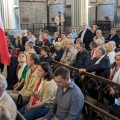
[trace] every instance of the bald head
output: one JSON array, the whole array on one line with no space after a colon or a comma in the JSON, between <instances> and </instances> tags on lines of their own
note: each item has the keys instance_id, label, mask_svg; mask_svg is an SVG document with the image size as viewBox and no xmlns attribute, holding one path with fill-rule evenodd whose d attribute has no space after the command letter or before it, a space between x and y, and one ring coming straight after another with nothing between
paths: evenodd
<instances>
[{"instance_id":1,"label":"bald head","mask_svg":"<svg viewBox=\"0 0 120 120\"><path fill-rule=\"evenodd\" d=\"M5 76L4 76L0 74L0 89L4 89L2 90L5 91L7 87L7 82Z\"/></svg>"}]
</instances>

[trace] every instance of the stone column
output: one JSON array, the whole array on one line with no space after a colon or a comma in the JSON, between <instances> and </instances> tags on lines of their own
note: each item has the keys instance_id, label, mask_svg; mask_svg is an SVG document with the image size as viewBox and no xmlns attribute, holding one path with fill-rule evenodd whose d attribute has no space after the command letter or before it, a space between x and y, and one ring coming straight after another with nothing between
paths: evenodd
<instances>
[{"instance_id":1,"label":"stone column","mask_svg":"<svg viewBox=\"0 0 120 120\"><path fill-rule=\"evenodd\" d=\"M4 27L5 30L9 32L16 31L20 29L20 23L19 8L19 0L0 0L0 13L3 21Z\"/></svg>"},{"instance_id":2,"label":"stone column","mask_svg":"<svg viewBox=\"0 0 120 120\"><path fill-rule=\"evenodd\" d=\"M83 23L87 23L88 25L88 12L89 0L74 0L70 1L72 2L71 6L71 10L72 22L72 26L76 27L77 31L79 31Z\"/></svg>"}]
</instances>

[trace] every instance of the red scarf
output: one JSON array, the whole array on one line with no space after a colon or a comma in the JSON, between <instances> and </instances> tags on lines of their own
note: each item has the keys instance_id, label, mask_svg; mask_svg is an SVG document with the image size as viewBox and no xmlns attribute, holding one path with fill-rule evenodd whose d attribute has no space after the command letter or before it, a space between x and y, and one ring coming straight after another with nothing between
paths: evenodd
<instances>
[{"instance_id":1,"label":"red scarf","mask_svg":"<svg viewBox=\"0 0 120 120\"><path fill-rule=\"evenodd\" d=\"M43 42L45 46L48 39L46 37L43 41Z\"/></svg>"},{"instance_id":2,"label":"red scarf","mask_svg":"<svg viewBox=\"0 0 120 120\"><path fill-rule=\"evenodd\" d=\"M36 104L36 102L38 99L38 90L41 83L41 79L40 79L36 86L34 96L32 101L32 105Z\"/></svg>"}]
</instances>

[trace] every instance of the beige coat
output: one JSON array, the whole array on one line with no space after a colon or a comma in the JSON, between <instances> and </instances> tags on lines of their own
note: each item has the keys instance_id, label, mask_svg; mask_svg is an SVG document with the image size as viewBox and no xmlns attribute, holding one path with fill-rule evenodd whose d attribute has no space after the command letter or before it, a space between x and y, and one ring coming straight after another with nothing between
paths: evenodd
<instances>
[{"instance_id":1,"label":"beige coat","mask_svg":"<svg viewBox=\"0 0 120 120\"><path fill-rule=\"evenodd\" d=\"M39 79L37 76L37 68L31 75L31 69L29 70L28 71L26 75L25 83L22 89L19 93L20 94L23 96L28 96L29 97L33 94L34 90L35 87Z\"/></svg>"},{"instance_id":2,"label":"beige coat","mask_svg":"<svg viewBox=\"0 0 120 120\"><path fill-rule=\"evenodd\" d=\"M54 102L56 94L57 88L57 86L54 80L53 79L50 81L44 80L42 84L41 88L39 92L39 101L46 103L45 104L45 106L50 107L51 107Z\"/></svg>"},{"instance_id":3,"label":"beige coat","mask_svg":"<svg viewBox=\"0 0 120 120\"><path fill-rule=\"evenodd\" d=\"M3 97L0 101L0 104L7 108L10 113L13 120L16 120L17 113L17 109L15 104L11 97L7 94L7 93L6 91Z\"/></svg>"}]
</instances>

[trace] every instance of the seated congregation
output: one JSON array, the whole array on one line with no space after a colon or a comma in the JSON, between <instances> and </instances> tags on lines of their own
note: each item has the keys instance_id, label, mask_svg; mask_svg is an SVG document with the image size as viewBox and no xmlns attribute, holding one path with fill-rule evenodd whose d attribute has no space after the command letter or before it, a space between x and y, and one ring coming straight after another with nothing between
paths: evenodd
<instances>
[{"instance_id":1,"label":"seated congregation","mask_svg":"<svg viewBox=\"0 0 120 120\"><path fill-rule=\"evenodd\" d=\"M17 109L26 120L80 120L81 114L85 114L90 110L86 110L84 103L84 96L85 94L89 95L93 99L97 100L99 95L97 90L95 89L97 83L93 80L91 80L86 88L85 93L83 93L83 84L81 81L89 80L91 77L86 77L84 73L89 73L93 75L105 78L110 81L115 83L120 84L120 61L119 42L117 37L116 30L112 27L110 34L106 39L108 43L105 43L105 39L102 35L102 31L98 29L96 25L93 26L92 30L88 29L87 24L83 23L83 30L77 35L76 30L73 26L71 29L71 33L67 37L65 32L62 32L60 36L58 32L54 32L54 36L53 40L49 35L49 31L40 29L40 35L38 39L34 36L33 31L29 31L29 37L24 29L21 35L17 35L15 39L9 35L6 34L6 38L10 56L11 61L10 65L4 65L0 63L1 74L0 77L0 103L4 110L11 118L11 119L15 120L17 116ZM108 86L106 83L102 82L103 87L106 87L106 91L103 95L103 99L99 102L108 104L109 108L108 110L110 114L119 118L120 118L120 87L116 86L112 87ZM71 71L63 65L69 66L79 71L76 73L75 71ZM60 67L56 67L53 63L54 60L62 64ZM99 85L101 84L99 81L97 84Z\"/></svg>"}]
</instances>

